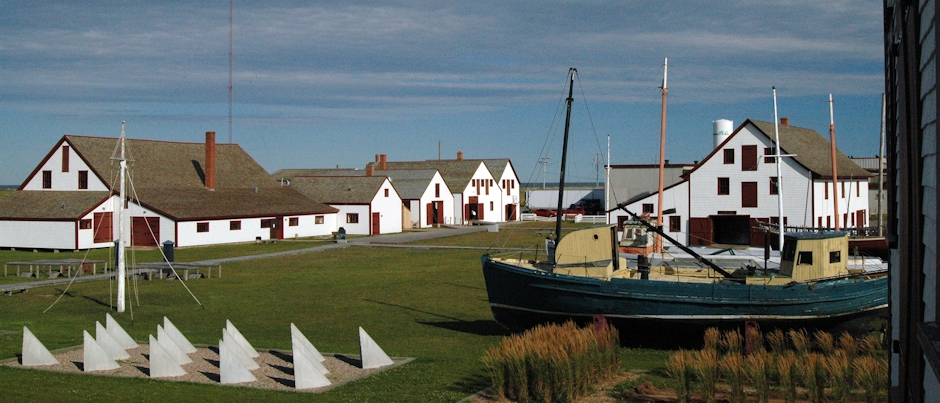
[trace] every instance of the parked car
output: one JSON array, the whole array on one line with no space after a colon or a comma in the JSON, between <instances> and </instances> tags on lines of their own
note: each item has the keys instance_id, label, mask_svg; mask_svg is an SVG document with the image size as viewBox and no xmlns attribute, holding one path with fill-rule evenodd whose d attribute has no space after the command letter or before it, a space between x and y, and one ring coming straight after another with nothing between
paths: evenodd
<instances>
[{"instance_id":1,"label":"parked car","mask_svg":"<svg viewBox=\"0 0 940 403\"><path fill-rule=\"evenodd\" d=\"M541 208L537 209L533 209L532 212L538 216L547 217L553 217L557 216L556 212L553 210Z\"/></svg>"},{"instance_id":2,"label":"parked car","mask_svg":"<svg viewBox=\"0 0 940 403\"><path fill-rule=\"evenodd\" d=\"M567 215L585 215L587 214L585 210L582 206L573 206L563 212Z\"/></svg>"}]
</instances>

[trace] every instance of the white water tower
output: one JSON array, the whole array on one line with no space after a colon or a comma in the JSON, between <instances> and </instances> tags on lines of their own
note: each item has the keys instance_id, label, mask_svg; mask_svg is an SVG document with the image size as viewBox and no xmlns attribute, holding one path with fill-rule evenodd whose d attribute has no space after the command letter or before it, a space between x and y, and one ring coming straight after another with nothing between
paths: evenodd
<instances>
[{"instance_id":1,"label":"white water tower","mask_svg":"<svg viewBox=\"0 0 940 403\"><path fill-rule=\"evenodd\" d=\"M725 119L720 119L713 122L713 139L714 143L713 148L716 148L730 136L733 130L733 121Z\"/></svg>"}]
</instances>

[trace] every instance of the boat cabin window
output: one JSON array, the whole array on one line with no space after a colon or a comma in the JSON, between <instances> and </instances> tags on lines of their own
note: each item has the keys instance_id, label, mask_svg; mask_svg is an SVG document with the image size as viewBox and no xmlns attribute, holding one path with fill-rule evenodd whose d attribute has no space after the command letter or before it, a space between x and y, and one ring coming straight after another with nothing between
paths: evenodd
<instances>
[{"instance_id":1,"label":"boat cabin window","mask_svg":"<svg viewBox=\"0 0 940 403\"><path fill-rule=\"evenodd\" d=\"M812 251L800 251L798 255L798 259L796 263L799 265L812 265L813 263L813 255Z\"/></svg>"},{"instance_id":2,"label":"boat cabin window","mask_svg":"<svg viewBox=\"0 0 940 403\"><path fill-rule=\"evenodd\" d=\"M841 251L832 251L830 252L829 253L829 262L832 263L836 263L841 262Z\"/></svg>"},{"instance_id":3,"label":"boat cabin window","mask_svg":"<svg viewBox=\"0 0 940 403\"><path fill-rule=\"evenodd\" d=\"M796 242L792 240L787 239L785 241L781 259L788 261L793 261L795 253L796 246Z\"/></svg>"}]
</instances>

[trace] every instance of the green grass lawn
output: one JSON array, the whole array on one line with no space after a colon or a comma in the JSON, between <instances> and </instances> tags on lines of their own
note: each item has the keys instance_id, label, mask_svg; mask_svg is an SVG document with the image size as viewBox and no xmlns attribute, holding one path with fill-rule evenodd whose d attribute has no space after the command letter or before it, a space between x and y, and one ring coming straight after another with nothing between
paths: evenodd
<instances>
[{"instance_id":1,"label":"green grass lawn","mask_svg":"<svg viewBox=\"0 0 940 403\"><path fill-rule=\"evenodd\" d=\"M358 326L362 326L389 355L415 357L416 361L321 394L278 392L233 387L57 373L0 367L0 401L116 401L155 402L196 400L210 402L256 401L375 402L444 402L460 400L488 386L481 363L483 353L508 333L492 320L480 265L480 251L352 247L308 254L225 264L223 277L186 282L203 306L199 306L176 281L138 281L140 304L131 306L133 313L112 314L136 340L146 340L166 315L194 343L217 345L226 319L231 320L256 348L290 349L289 323L295 323L322 353L358 353ZM96 321L103 321L109 309L109 282L74 283L61 300L45 313L66 287L33 288L27 293L0 297L0 359L15 357L21 350L23 325L28 327L50 350L82 344L82 329L93 333ZM289 243L178 249L177 259L199 260L224 255L264 253ZM660 373L670 352L624 349L624 366ZM486 245L502 240L508 230L501 225L500 232L475 234L439 240L448 245ZM53 254L0 251L0 261L48 258Z\"/></svg>"}]
</instances>

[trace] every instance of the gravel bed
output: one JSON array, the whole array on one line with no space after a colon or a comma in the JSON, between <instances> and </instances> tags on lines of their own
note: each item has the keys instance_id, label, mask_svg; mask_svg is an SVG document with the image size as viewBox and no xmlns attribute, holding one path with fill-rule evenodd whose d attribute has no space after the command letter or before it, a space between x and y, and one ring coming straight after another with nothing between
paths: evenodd
<instances>
[{"instance_id":1,"label":"gravel bed","mask_svg":"<svg viewBox=\"0 0 940 403\"><path fill-rule=\"evenodd\" d=\"M259 350L260 357L253 358L261 367L250 372L258 379L256 381L223 386L233 386L305 392L323 392L354 380L410 362L413 358L392 358L394 365L368 370L361 369L361 362L358 355L324 354L325 360L322 364L330 371L326 376L333 384L325 387L299 390L295 389L291 351L267 350ZM88 372L83 372L83 349L78 347L52 352L60 364L45 366L23 367L18 359L7 360L1 364L12 367L51 371L122 377L149 377L149 345L141 343L137 348L125 350L129 353L130 358L118 361L120 367L112 370ZM180 376L157 379L171 381L205 383L221 385L218 348L214 346L197 347L197 351L188 355L194 362L182 366L187 374Z\"/></svg>"}]
</instances>

